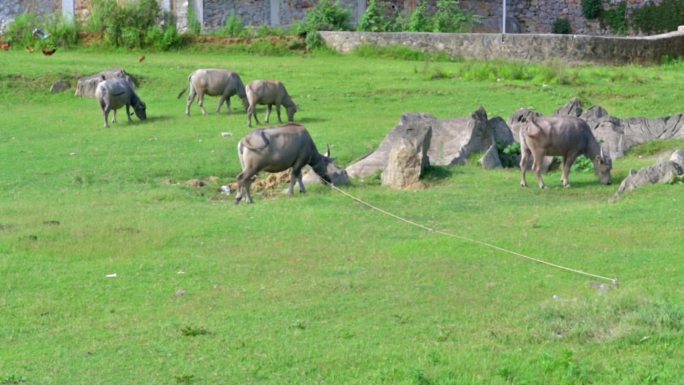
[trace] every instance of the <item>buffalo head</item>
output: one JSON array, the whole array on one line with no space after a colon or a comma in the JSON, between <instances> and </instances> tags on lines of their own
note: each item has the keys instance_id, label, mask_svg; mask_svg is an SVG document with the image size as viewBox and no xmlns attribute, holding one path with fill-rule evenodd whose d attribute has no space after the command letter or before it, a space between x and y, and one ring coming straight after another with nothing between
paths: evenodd
<instances>
[{"instance_id":1,"label":"buffalo head","mask_svg":"<svg viewBox=\"0 0 684 385\"><path fill-rule=\"evenodd\" d=\"M612 160L609 153L601 148L600 154L593 159L594 166L596 174L602 184L607 185L611 185L612 183L611 171L612 167Z\"/></svg>"}]
</instances>

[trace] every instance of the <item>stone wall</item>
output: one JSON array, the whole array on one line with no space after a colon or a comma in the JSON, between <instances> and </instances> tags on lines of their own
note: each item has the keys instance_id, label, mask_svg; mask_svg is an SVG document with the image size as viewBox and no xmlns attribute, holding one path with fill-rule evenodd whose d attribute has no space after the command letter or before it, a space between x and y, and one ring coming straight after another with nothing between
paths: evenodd
<instances>
[{"instance_id":1,"label":"stone wall","mask_svg":"<svg viewBox=\"0 0 684 385\"><path fill-rule=\"evenodd\" d=\"M419 33L375 33L353 32L321 32L322 38L329 47L341 52L350 52L360 45L367 44L381 46L400 45L420 50L445 52L453 56L478 59L501 59L528 62L549 62L556 61L573 64L588 63L621 65L626 64L659 64L663 56L684 57L684 31L648 37L609 37L582 35L524 34L487 34L483 33L461 34Z\"/></svg>"}]
</instances>

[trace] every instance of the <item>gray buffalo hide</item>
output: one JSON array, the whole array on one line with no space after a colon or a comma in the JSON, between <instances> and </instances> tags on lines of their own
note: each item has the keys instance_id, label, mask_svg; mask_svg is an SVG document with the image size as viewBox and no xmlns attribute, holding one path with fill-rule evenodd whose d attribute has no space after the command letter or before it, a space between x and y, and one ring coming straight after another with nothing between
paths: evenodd
<instances>
[{"instance_id":1,"label":"gray buffalo hide","mask_svg":"<svg viewBox=\"0 0 684 385\"><path fill-rule=\"evenodd\" d=\"M101 72L93 75L81 78L78 80L75 94L77 96L88 98L95 98L95 93L97 85L104 79L106 80L116 78L121 78L125 79L130 83L133 90L136 90L136 82L133 77L120 68L115 68L110 70Z\"/></svg>"}]
</instances>

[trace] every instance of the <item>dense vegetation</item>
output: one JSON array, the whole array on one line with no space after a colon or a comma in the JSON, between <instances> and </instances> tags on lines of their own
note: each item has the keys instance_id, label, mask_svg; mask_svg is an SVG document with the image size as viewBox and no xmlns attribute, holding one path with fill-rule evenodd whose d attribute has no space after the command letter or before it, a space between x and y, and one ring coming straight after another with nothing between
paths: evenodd
<instances>
[{"instance_id":1,"label":"dense vegetation","mask_svg":"<svg viewBox=\"0 0 684 385\"><path fill-rule=\"evenodd\" d=\"M600 104L615 116L662 116L682 112L683 88L684 62L671 62L658 67L576 67L462 61L395 48L343 56L320 51L264 56L203 46L179 52L63 50L50 57L13 50L0 53L0 104L5 106L0 133L0 373L1 384L252 384L593 384L678 383L684 349L684 317L681 221L682 185L643 187L613 204L607 202L618 186L600 186L591 172L572 171L572 189L560 188L559 173L548 176L549 191L519 188L517 170L484 171L476 165L432 168L426 178L427 188L413 193L382 188L376 178L356 182L346 191L394 213L465 238L480 240L553 262L620 279L620 287L605 291L597 280L539 265L465 240L440 237L378 214L325 187L311 188L308 194L286 199L276 192L255 194L256 204L236 206L218 190L240 171L234 145L247 132L245 111L202 117L195 105L191 119L183 114L185 101L175 99L196 67L231 67L247 82L258 78L282 79L302 109L296 116L320 145L330 144L339 164L346 165L375 148L404 112L427 112L443 119L467 116L482 104L491 116L507 117L520 107L532 107L548 115L577 95L588 105ZM139 96L148 104L148 121L120 122L105 130L96 101L46 91L58 78L74 79L115 66L123 67L140 80ZM615 162L614 175L618 183L631 169L653 164L663 151L683 143L662 143ZM205 181L204 187L189 187L191 178ZM216 98L207 98L207 110L212 111Z\"/></svg>"}]
</instances>

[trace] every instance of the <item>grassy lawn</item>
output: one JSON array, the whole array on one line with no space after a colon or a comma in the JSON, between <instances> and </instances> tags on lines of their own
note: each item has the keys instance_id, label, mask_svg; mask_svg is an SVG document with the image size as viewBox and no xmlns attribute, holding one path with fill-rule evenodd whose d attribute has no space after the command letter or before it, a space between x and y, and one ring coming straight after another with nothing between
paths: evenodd
<instances>
[{"instance_id":1,"label":"grassy lawn","mask_svg":"<svg viewBox=\"0 0 684 385\"><path fill-rule=\"evenodd\" d=\"M347 187L346 191L392 212L428 226L585 271L620 279L620 287L600 296L595 279L550 268L461 239L441 237L384 216L322 186L291 198L255 196L255 204L235 206L217 190L240 173L235 146L248 131L246 115L235 98L233 115L214 114L217 98L206 99L207 117L193 104L191 118L184 116L185 99L175 99L195 68L233 68L248 82L254 79L280 79L302 109L294 119L306 126L321 149L329 143L339 164L347 165L375 148L405 112L425 112L443 119L467 116L482 105L493 116L509 117L517 108L532 107L548 115L577 95L588 105L600 104L613 115L657 117L683 112L684 62L649 68L609 67L517 66L503 63L420 61L329 54L261 56L229 51L146 53L145 61L137 62L141 52L104 52L92 49L60 51L51 58L18 50L0 53L0 357L0 384L681 384L684 355L684 247L681 184L645 187L609 204L617 186L601 186L592 173L571 173L572 189L562 189L559 172L546 176L549 191L518 188L518 170L483 171L475 165L432 169L426 190L407 192L384 189L376 180ZM148 121L127 123L124 114L106 130L96 100L73 97L73 91L52 95L47 89L59 77L75 78L119 66L140 79L139 95L148 107ZM613 162L617 184L634 168L655 164L658 154L639 157L634 155ZM187 186L187 180L219 178L201 189ZM659 147L682 147L681 141Z\"/></svg>"}]
</instances>

